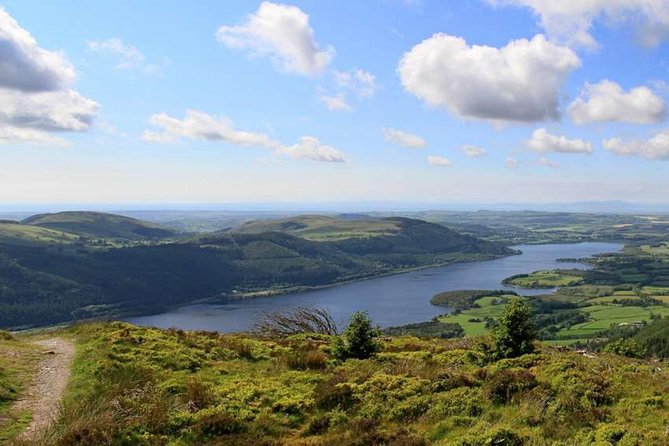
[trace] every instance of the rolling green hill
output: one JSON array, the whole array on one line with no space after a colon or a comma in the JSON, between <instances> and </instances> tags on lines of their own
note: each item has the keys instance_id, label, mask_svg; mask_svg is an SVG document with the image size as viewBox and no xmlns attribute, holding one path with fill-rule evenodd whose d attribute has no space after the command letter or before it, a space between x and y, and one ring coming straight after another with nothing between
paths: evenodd
<instances>
[{"instance_id":1,"label":"rolling green hill","mask_svg":"<svg viewBox=\"0 0 669 446\"><path fill-rule=\"evenodd\" d=\"M366 238L397 234L400 230L400 224L394 219L344 219L335 217L314 215L301 216L274 220L260 220L247 223L234 230L236 233L250 233L254 234L266 232L282 232L310 240L319 241L325 241L340 240L352 238Z\"/></svg>"},{"instance_id":2,"label":"rolling green hill","mask_svg":"<svg viewBox=\"0 0 669 446\"><path fill-rule=\"evenodd\" d=\"M84 211L69 211L56 213L40 214L29 217L21 222L25 225L35 226L57 230L93 238L134 239L150 239L165 238L174 235L173 231L163 228L156 224L119 215L105 213Z\"/></svg>"},{"instance_id":3,"label":"rolling green hill","mask_svg":"<svg viewBox=\"0 0 669 446\"><path fill-rule=\"evenodd\" d=\"M10 221L0 221L0 243L15 244L68 244L78 241L78 236L58 230L37 226L33 226Z\"/></svg>"}]
</instances>

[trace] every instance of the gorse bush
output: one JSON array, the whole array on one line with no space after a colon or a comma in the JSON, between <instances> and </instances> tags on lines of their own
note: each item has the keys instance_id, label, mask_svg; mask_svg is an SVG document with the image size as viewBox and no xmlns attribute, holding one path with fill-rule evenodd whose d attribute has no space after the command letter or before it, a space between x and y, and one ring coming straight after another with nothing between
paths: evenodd
<instances>
[{"instance_id":1,"label":"gorse bush","mask_svg":"<svg viewBox=\"0 0 669 446\"><path fill-rule=\"evenodd\" d=\"M493 359L514 358L534 351L534 341L536 338L536 328L531 319L531 307L520 298L514 297L510 301L492 331L495 344L492 351Z\"/></svg>"},{"instance_id":2,"label":"gorse bush","mask_svg":"<svg viewBox=\"0 0 669 446\"><path fill-rule=\"evenodd\" d=\"M341 337L336 338L333 347L333 352L334 356L340 359L354 358L359 359L366 359L374 355L379 349L378 338L380 334L379 328L374 326L371 320L366 312L356 312L352 316L346 329Z\"/></svg>"}]
</instances>

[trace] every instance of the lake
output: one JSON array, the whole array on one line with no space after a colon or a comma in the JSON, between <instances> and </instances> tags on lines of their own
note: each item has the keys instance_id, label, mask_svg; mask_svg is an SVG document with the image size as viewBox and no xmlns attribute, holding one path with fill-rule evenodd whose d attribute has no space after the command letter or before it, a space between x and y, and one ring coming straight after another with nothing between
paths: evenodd
<instances>
[{"instance_id":1,"label":"lake","mask_svg":"<svg viewBox=\"0 0 669 446\"><path fill-rule=\"evenodd\" d=\"M618 251L623 248L621 244L588 242L576 244L521 245L513 248L521 250L523 254L492 260L451 264L446 266L430 268L299 293L214 303L188 305L159 314L124 319L133 324L166 328L173 327L190 330L205 330L225 332L243 331L249 329L260 314L267 312L283 311L300 306L316 306L328 309L337 321L344 323L354 311L366 310L374 321L384 327L431 320L434 316L448 312L447 308L434 306L429 303L432 296L443 291L466 289L510 289L526 295L545 294L547 289L516 289L502 285L501 281L510 276L544 269L571 268L586 269L586 264L556 262L560 258L583 258L598 254Z\"/></svg>"}]
</instances>

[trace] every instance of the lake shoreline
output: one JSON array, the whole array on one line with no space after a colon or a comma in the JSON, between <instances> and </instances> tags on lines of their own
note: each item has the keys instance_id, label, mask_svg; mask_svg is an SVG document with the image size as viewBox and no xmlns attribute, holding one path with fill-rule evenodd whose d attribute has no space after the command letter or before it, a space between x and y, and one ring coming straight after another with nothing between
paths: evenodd
<instances>
[{"instance_id":1,"label":"lake shoreline","mask_svg":"<svg viewBox=\"0 0 669 446\"><path fill-rule=\"evenodd\" d=\"M429 301L435 294L444 291L467 289L509 289L500 282L511 275L541 269L557 269L557 258L583 257L620 250L623 245L597 242L586 242L577 244L518 245L512 248L523 250L521 255L496 256L492 258L434 264L316 287L306 287L298 292L293 289L264 290L263 294L224 296L195 300L187 304L176 305L170 310L137 317L127 316L121 319L139 325L163 327L176 327L186 330L206 330L226 332L247 331L261 314L286 311L292 308L314 306L324 308L332 313L335 318L343 322L349 318L352 311L367 311L380 326L395 326L428 320L444 312L445 308L432 306ZM527 290L527 295L550 292L550 288L538 290ZM587 268L586 264L578 262L573 268Z\"/></svg>"},{"instance_id":2,"label":"lake shoreline","mask_svg":"<svg viewBox=\"0 0 669 446\"><path fill-rule=\"evenodd\" d=\"M244 293L223 295L203 298L167 306L160 312L152 311L148 312L138 311L129 311L99 318L88 319L85 321L108 320L124 320L129 318L144 317L160 314L186 307L199 304L224 305L254 299L279 297L287 295L306 293L313 291L323 290L345 285L351 284L424 270L458 264L477 262L487 262L513 256L523 255L521 251L514 249L513 253L501 255L491 255L484 258L468 259L434 263L408 268L404 268L377 274L373 274L357 278L348 279L329 284L313 286L292 287L279 289L270 289ZM83 320L69 322L70 325Z\"/></svg>"}]
</instances>

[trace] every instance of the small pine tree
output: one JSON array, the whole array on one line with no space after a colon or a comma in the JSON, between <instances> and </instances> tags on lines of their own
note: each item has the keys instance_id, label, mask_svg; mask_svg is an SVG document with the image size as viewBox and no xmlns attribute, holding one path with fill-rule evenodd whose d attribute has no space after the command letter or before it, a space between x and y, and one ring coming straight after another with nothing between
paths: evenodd
<instances>
[{"instance_id":1,"label":"small pine tree","mask_svg":"<svg viewBox=\"0 0 669 446\"><path fill-rule=\"evenodd\" d=\"M378 327L373 326L372 322L367 313L358 311L352 315L348 325L342 336L336 338L333 347L333 352L334 356L340 359L354 358L359 359L366 359L372 356L378 351L379 347L377 338L380 334Z\"/></svg>"},{"instance_id":2,"label":"small pine tree","mask_svg":"<svg viewBox=\"0 0 669 446\"><path fill-rule=\"evenodd\" d=\"M534 352L534 341L536 337L536 328L531 319L531 309L529 305L517 297L513 297L510 301L492 331L495 342L493 352L493 359L499 359L516 357Z\"/></svg>"}]
</instances>

